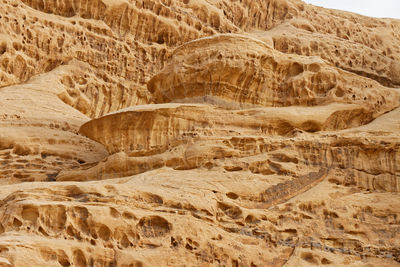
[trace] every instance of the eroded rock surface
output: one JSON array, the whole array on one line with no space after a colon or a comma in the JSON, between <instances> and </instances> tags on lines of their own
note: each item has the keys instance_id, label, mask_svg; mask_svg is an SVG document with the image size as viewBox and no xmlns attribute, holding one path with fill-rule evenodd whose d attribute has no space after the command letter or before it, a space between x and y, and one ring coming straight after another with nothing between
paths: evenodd
<instances>
[{"instance_id":1,"label":"eroded rock surface","mask_svg":"<svg viewBox=\"0 0 400 267\"><path fill-rule=\"evenodd\" d=\"M3 0L0 9L0 266L325 266L399 266L400 259L400 21L392 19L374 19L355 14L308 5L299 0L218 0L146 1L118 0L52 1L47 0Z\"/></svg>"}]
</instances>

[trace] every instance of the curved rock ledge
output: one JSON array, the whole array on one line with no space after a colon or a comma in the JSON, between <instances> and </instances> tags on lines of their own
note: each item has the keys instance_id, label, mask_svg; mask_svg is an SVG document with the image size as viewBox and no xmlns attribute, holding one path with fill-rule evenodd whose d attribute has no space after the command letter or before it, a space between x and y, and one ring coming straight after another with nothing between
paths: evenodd
<instances>
[{"instance_id":1,"label":"curved rock ledge","mask_svg":"<svg viewBox=\"0 0 400 267\"><path fill-rule=\"evenodd\" d=\"M326 130L338 130L362 125L371 121L376 114L371 110L367 110L361 106L340 104L333 104L326 106L312 107L259 108L239 110L228 110L205 104L183 104L172 103L137 106L119 111L88 122L81 126L80 133L104 145L110 154L121 152L135 152L143 155L148 154L160 153L179 145L203 138L212 137L227 137L242 134L256 136L277 135L284 136L291 135L295 130L309 132L316 132Z\"/></svg>"},{"instance_id":2,"label":"curved rock ledge","mask_svg":"<svg viewBox=\"0 0 400 267\"><path fill-rule=\"evenodd\" d=\"M207 96L217 97L229 102L240 103L240 106L274 106L278 107L296 105L309 106L322 105L333 102L362 104L371 109L385 112L393 109L399 105L399 93L395 90L386 88L374 81L342 70L335 67L318 57L307 57L285 54L275 50L265 43L259 40L246 36L229 34L204 38L189 42L177 48L174 52L170 61L164 69L153 77L147 84L149 90L153 95L154 103L164 103L180 101L186 102L191 99Z\"/></svg>"}]
</instances>

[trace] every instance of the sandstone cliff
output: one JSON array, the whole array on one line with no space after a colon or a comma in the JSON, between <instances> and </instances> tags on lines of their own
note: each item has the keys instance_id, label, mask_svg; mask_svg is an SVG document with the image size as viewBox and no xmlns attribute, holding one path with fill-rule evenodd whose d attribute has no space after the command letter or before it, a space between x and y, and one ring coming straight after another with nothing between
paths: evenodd
<instances>
[{"instance_id":1,"label":"sandstone cliff","mask_svg":"<svg viewBox=\"0 0 400 267\"><path fill-rule=\"evenodd\" d=\"M375 18L308 5L299 0L73 0L3 0L0 9L0 266L380 266L400 266L400 20Z\"/></svg>"}]
</instances>

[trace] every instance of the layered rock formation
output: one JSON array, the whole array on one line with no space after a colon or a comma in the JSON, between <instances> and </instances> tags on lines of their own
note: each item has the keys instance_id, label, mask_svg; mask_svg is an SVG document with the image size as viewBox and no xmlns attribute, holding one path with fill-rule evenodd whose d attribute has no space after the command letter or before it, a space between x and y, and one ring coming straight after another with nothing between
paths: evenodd
<instances>
[{"instance_id":1,"label":"layered rock formation","mask_svg":"<svg viewBox=\"0 0 400 267\"><path fill-rule=\"evenodd\" d=\"M400 266L400 167L400 21L391 19L374 19L355 14L308 5L299 0L238 1L90 0L82 1L4 0L0 8L0 164L0 266L318 266Z\"/></svg>"}]
</instances>

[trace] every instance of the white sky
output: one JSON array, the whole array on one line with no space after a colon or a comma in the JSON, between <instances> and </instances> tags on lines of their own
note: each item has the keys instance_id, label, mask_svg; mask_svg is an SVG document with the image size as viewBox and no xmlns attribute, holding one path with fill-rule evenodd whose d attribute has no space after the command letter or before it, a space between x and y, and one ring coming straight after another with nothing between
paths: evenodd
<instances>
[{"instance_id":1,"label":"white sky","mask_svg":"<svg viewBox=\"0 0 400 267\"><path fill-rule=\"evenodd\" d=\"M396 18L400 19L400 0L303 0L304 2L323 7L344 10L368 16L382 18Z\"/></svg>"}]
</instances>

